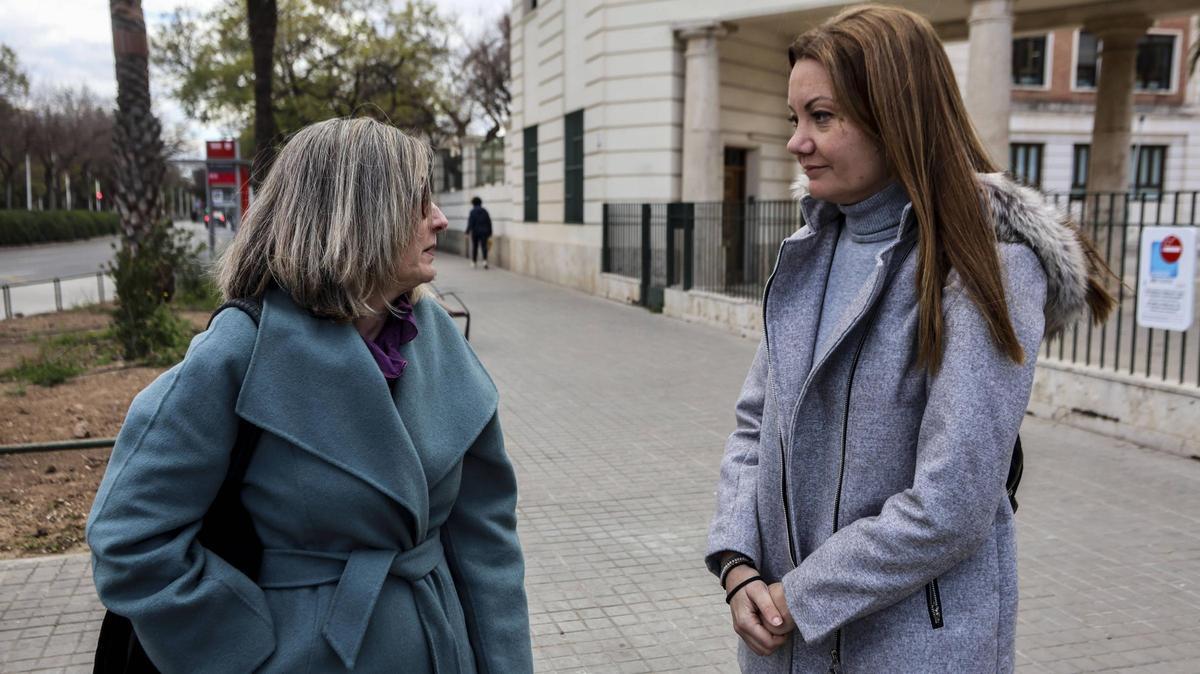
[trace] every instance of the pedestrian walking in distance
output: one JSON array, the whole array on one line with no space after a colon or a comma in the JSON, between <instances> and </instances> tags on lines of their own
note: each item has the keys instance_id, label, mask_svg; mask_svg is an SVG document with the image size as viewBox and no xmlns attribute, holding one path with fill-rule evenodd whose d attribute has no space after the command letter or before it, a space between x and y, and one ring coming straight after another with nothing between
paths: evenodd
<instances>
[{"instance_id":1,"label":"pedestrian walking in distance","mask_svg":"<svg viewBox=\"0 0 1200 674\"><path fill-rule=\"evenodd\" d=\"M971 125L942 45L928 21L905 9L870 5L850 8L798 37L789 49L788 101L794 130L786 146L804 172L798 188L805 225L783 242L763 299L765 331L736 406L736 423L722 462L705 564L720 579L737 635L741 670L752 673L825 672L1011 672L1014 666L1017 583L1014 513L1005 489L1015 442L1029 398L1039 344L1086 314L1103 321L1114 304L1104 285L1107 269L1077 227L1050 207L1039 194L1001 175Z\"/></svg>"},{"instance_id":2,"label":"pedestrian walking in distance","mask_svg":"<svg viewBox=\"0 0 1200 674\"><path fill-rule=\"evenodd\" d=\"M433 280L436 237L449 223L430 197L430 147L388 125L362 118L326 120L301 129L284 146L219 267L219 285L225 297L259 301L262 313L225 309L193 340L185 358L136 397L125 420L90 515L88 536L99 597L112 612L128 617L152 664L164 672L412 672L417 673L532 672L532 659L522 556L515 530L516 483L497 419L497 390L446 312L433 299L422 299L422 285ZM257 568L241 569L202 545L196 535L230 468L235 437L246 423L261 431L238 490L262 547Z\"/></svg>"},{"instance_id":3,"label":"pedestrian walking in distance","mask_svg":"<svg viewBox=\"0 0 1200 674\"><path fill-rule=\"evenodd\" d=\"M483 268L488 269L488 257L489 241L492 234L492 224L489 212L483 207L481 198L477 196L472 198L472 209L469 214L466 231L471 240L472 268L476 267L480 250L482 249L483 261Z\"/></svg>"}]
</instances>

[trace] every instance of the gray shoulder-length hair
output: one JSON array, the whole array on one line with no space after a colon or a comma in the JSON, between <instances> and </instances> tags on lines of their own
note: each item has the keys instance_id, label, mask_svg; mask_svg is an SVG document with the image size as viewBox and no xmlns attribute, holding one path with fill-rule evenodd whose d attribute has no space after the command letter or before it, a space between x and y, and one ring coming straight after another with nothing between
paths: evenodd
<instances>
[{"instance_id":1,"label":"gray shoulder-length hair","mask_svg":"<svg viewBox=\"0 0 1200 674\"><path fill-rule=\"evenodd\" d=\"M428 144L371 118L338 118L311 124L293 135L279 153L235 237L217 265L217 284L225 299L262 296L272 283L278 283L299 305L320 316L345 322L374 313L367 304L397 285L400 253L414 240L416 225L430 209L432 152ZM416 301L420 290L415 288L409 299Z\"/></svg>"}]
</instances>

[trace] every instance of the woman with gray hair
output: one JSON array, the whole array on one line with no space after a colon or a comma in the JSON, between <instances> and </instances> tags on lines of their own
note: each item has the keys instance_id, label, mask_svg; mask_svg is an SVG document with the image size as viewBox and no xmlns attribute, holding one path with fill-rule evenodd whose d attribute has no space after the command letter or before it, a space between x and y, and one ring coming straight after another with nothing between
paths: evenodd
<instances>
[{"instance_id":1,"label":"woman with gray hair","mask_svg":"<svg viewBox=\"0 0 1200 674\"><path fill-rule=\"evenodd\" d=\"M250 299L248 311L220 311L178 364L145 389L131 404L87 526L96 586L106 607L129 619L148 658L161 671L216 672L529 672L532 668L522 555L515 529L516 482L497 421L497 390L449 317L434 301L421 301L421 284L431 281L437 235L448 223L431 199L429 146L377 121L365 119L333 119L303 128L284 146L219 269L219 284L226 299ZM206 517L230 475L240 476L234 488L261 544L261 560L241 566L205 545ZM247 426L256 432L243 467L236 466Z\"/></svg>"}]
</instances>

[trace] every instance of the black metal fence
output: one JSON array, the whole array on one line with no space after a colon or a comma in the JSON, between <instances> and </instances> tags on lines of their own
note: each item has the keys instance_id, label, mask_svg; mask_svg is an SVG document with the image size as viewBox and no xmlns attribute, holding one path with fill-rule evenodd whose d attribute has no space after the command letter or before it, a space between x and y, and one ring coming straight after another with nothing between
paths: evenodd
<instances>
[{"instance_id":1,"label":"black metal fence","mask_svg":"<svg viewBox=\"0 0 1200 674\"><path fill-rule=\"evenodd\" d=\"M603 219L602 271L642 280L643 303L652 306L661 301L661 288L677 286L684 290L700 290L757 301L773 267L780 242L802 225L798 204L793 201L759 201L755 202L647 203L614 203L605 205Z\"/></svg>"},{"instance_id":2,"label":"black metal fence","mask_svg":"<svg viewBox=\"0 0 1200 674\"><path fill-rule=\"evenodd\" d=\"M1144 196L1121 193L1074 195L1053 194L1049 197L1061 208L1066 209L1087 233L1120 282L1111 284L1110 289L1118 301L1117 308L1107 322L1100 326L1081 321L1044 347L1043 356L1068 362L1098 367L1105 370L1191 386L1200 385L1200 333L1195 316L1200 315L1200 306L1193 305L1194 319L1188 330L1182 332L1152 329L1137 325L1139 273L1143 232L1146 227L1159 226L1195 227L1200 225L1200 191L1186 191Z\"/></svg>"},{"instance_id":3,"label":"black metal fence","mask_svg":"<svg viewBox=\"0 0 1200 674\"><path fill-rule=\"evenodd\" d=\"M803 224L798 202L790 201L749 201L745 202L661 203L614 203L604 205L601 271L639 279L643 305L661 308L663 287L704 291L759 302L782 241ZM1186 332L1172 332L1141 327L1136 324L1139 256L1143 230L1151 226L1200 226L1200 191L1148 194L1051 194L1047 197L1070 215L1086 231L1121 283L1110 284L1119 306L1102 327L1081 320L1060 338L1045 344L1044 357L1192 386L1200 385L1200 333L1195 320Z\"/></svg>"}]
</instances>

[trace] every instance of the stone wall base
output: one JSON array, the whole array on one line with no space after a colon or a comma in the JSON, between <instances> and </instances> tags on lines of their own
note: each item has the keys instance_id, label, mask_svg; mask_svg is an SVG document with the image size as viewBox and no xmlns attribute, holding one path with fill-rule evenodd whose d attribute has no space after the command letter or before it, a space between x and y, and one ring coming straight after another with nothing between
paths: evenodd
<instances>
[{"instance_id":1,"label":"stone wall base","mask_svg":"<svg viewBox=\"0 0 1200 674\"><path fill-rule=\"evenodd\" d=\"M1029 409L1033 414L1144 446L1184 456L1200 457L1200 390L1051 359L1039 360Z\"/></svg>"},{"instance_id":2,"label":"stone wall base","mask_svg":"<svg viewBox=\"0 0 1200 674\"><path fill-rule=\"evenodd\" d=\"M1039 359L1029 409L1034 415L1127 441L1138 445L1189 457L1200 457L1200 389L1156 381L1051 359ZM699 291L685 291L669 288L664 293L663 314L690 321L715 326L743 336L758 339L762 333L762 316L760 303Z\"/></svg>"}]
</instances>

